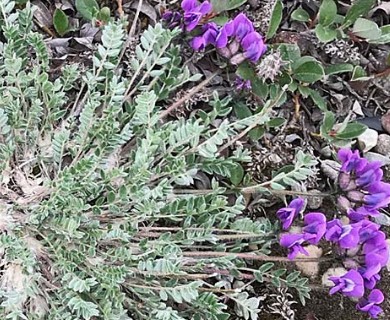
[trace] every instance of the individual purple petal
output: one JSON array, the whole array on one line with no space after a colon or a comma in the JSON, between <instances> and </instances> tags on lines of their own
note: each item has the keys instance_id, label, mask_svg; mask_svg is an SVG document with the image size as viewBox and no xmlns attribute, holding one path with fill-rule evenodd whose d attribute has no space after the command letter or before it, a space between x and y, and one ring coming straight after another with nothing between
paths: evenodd
<instances>
[{"instance_id":1,"label":"individual purple petal","mask_svg":"<svg viewBox=\"0 0 390 320\"><path fill-rule=\"evenodd\" d=\"M241 13L233 20L234 26L234 35L240 40L242 40L245 36L254 31L254 27L252 21L251 21L247 18L245 14Z\"/></svg>"},{"instance_id":2,"label":"individual purple petal","mask_svg":"<svg viewBox=\"0 0 390 320\"><path fill-rule=\"evenodd\" d=\"M337 242L342 232L342 224L340 220L338 219L333 219L327 223L327 230L325 234L325 238L327 241L336 242Z\"/></svg>"},{"instance_id":3,"label":"individual purple petal","mask_svg":"<svg viewBox=\"0 0 390 320\"><path fill-rule=\"evenodd\" d=\"M252 32L245 36L241 42L241 45L243 49L245 57L249 60L254 63L256 63L262 55L266 52L267 48L268 47L264 44L262 36L257 32Z\"/></svg>"},{"instance_id":4,"label":"individual purple petal","mask_svg":"<svg viewBox=\"0 0 390 320\"><path fill-rule=\"evenodd\" d=\"M341 291L345 296L352 297L361 298L364 294L364 281L361 275L358 271L354 270L350 270L344 275L340 277L332 277L328 278L336 285L330 291L331 295L339 291Z\"/></svg>"},{"instance_id":5,"label":"individual purple petal","mask_svg":"<svg viewBox=\"0 0 390 320\"><path fill-rule=\"evenodd\" d=\"M197 4L197 0L183 0L181 4L182 9L186 12L188 12L195 8L196 7L198 3Z\"/></svg>"},{"instance_id":6,"label":"individual purple petal","mask_svg":"<svg viewBox=\"0 0 390 320\"><path fill-rule=\"evenodd\" d=\"M366 241L363 246L363 252L365 255L365 262L367 267L373 266L379 263L383 267L386 265L389 259L389 249L386 240L386 236L382 231L378 231L375 236Z\"/></svg>"},{"instance_id":7,"label":"individual purple petal","mask_svg":"<svg viewBox=\"0 0 390 320\"><path fill-rule=\"evenodd\" d=\"M302 229L306 235L305 239L311 244L317 244L321 239L324 235L327 229L326 218L324 214L319 212L313 212L305 215L304 220L306 226ZM307 236L310 235L310 237Z\"/></svg>"},{"instance_id":8,"label":"individual purple petal","mask_svg":"<svg viewBox=\"0 0 390 320\"><path fill-rule=\"evenodd\" d=\"M280 239L280 245L289 249L288 259L292 260L295 258L298 253L302 253L306 255L310 255L309 254L302 246L305 240L303 234L284 234Z\"/></svg>"},{"instance_id":9,"label":"individual purple petal","mask_svg":"<svg viewBox=\"0 0 390 320\"><path fill-rule=\"evenodd\" d=\"M294 219L296 218L300 211L302 211L304 204L304 199L303 199L299 197L290 202L290 203L287 207L279 209L277 212L277 216L281 221L283 225L283 229L285 230L289 228L293 222Z\"/></svg>"},{"instance_id":10,"label":"individual purple petal","mask_svg":"<svg viewBox=\"0 0 390 320\"><path fill-rule=\"evenodd\" d=\"M357 309L364 312L368 312L371 317L374 318L378 318L378 315L383 311L380 307L376 306L384 301L384 297L383 293L379 290L378 289L374 289L369 295L367 299L363 298L361 299L357 305Z\"/></svg>"}]
</instances>

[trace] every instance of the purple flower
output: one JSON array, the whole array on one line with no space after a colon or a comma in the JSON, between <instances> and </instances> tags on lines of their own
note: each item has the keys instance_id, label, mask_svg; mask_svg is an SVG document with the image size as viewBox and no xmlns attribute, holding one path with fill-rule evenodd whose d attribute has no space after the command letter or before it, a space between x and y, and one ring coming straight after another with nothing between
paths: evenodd
<instances>
[{"instance_id":1,"label":"purple flower","mask_svg":"<svg viewBox=\"0 0 390 320\"><path fill-rule=\"evenodd\" d=\"M181 15L179 12L166 11L162 16L162 18L168 26L168 28L172 29L180 25Z\"/></svg>"},{"instance_id":2,"label":"purple flower","mask_svg":"<svg viewBox=\"0 0 390 320\"><path fill-rule=\"evenodd\" d=\"M379 290L378 289L374 289L374 291L373 289L366 300L366 298L362 298L357 305L357 309L364 312L368 312L369 315L373 318L378 318L378 316L383 310L378 306L376 305L381 303L384 301L384 297L383 293Z\"/></svg>"},{"instance_id":3,"label":"purple flower","mask_svg":"<svg viewBox=\"0 0 390 320\"><path fill-rule=\"evenodd\" d=\"M365 267L359 268L359 271L362 276L364 280L364 284L365 288L372 290L376 285L377 281L379 281L381 278L379 274L379 273L381 269L380 265L376 265L369 268Z\"/></svg>"},{"instance_id":4,"label":"purple flower","mask_svg":"<svg viewBox=\"0 0 390 320\"><path fill-rule=\"evenodd\" d=\"M386 236L382 231L378 231L373 237L367 240L364 244L363 248L363 252L365 255L365 262L367 267L373 267L379 264L383 267L386 265L389 259L389 249L386 240Z\"/></svg>"},{"instance_id":5,"label":"purple flower","mask_svg":"<svg viewBox=\"0 0 390 320\"><path fill-rule=\"evenodd\" d=\"M246 35L241 42L241 45L243 49L245 58L246 58L251 61L251 62L256 63L262 55L266 52L267 48L268 47L264 44L262 36L257 32L254 31Z\"/></svg>"},{"instance_id":6,"label":"purple flower","mask_svg":"<svg viewBox=\"0 0 390 320\"><path fill-rule=\"evenodd\" d=\"M280 245L289 249L288 259L292 260L295 258L298 253L302 253L306 255L310 255L309 254L302 246L305 240L305 235L303 234L283 234L280 240Z\"/></svg>"},{"instance_id":7,"label":"purple flower","mask_svg":"<svg viewBox=\"0 0 390 320\"><path fill-rule=\"evenodd\" d=\"M368 187L368 186L381 180L383 176L383 172L380 168L381 166L381 162L377 161L372 161L374 162L369 162L362 168L360 168L360 167L356 169L356 182L357 186L364 187Z\"/></svg>"},{"instance_id":8,"label":"purple flower","mask_svg":"<svg viewBox=\"0 0 390 320\"><path fill-rule=\"evenodd\" d=\"M186 28L187 31L190 31L194 29L199 23L203 16L207 15L212 9L212 8L211 4L207 1L205 1L199 5L197 0L183 0L182 5L181 3L182 8L184 11L184 24Z\"/></svg>"},{"instance_id":9,"label":"purple flower","mask_svg":"<svg viewBox=\"0 0 390 320\"><path fill-rule=\"evenodd\" d=\"M355 222L361 221L365 219L370 216L373 217L380 215L378 214L380 213L376 210L370 210L363 206L364 207L359 207L355 209L350 208L349 210L348 208L347 214L349 219Z\"/></svg>"},{"instance_id":10,"label":"purple flower","mask_svg":"<svg viewBox=\"0 0 390 320\"><path fill-rule=\"evenodd\" d=\"M337 242L341 248L348 249L355 248L358 244L360 239L359 235L359 231L361 227L359 223L343 225L339 219L335 219L327 223L327 230L325 234L325 239L332 242Z\"/></svg>"},{"instance_id":11,"label":"purple flower","mask_svg":"<svg viewBox=\"0 0 390 320\"><path fill-rule=\"evenodd\" d=\"M218 28L216 24L214 23L206 23L202 28L203 34L200 36L194 37L191 43L192 48L197 51L198 50L203 50L207 45L211 44L215 44L215 40L218 33Z\"/></svg>"},{"instance_id":12,"label":"purple flower","mask_svg":"<svg viewBox=\"0 0 390 320\"><path fill-rule=\"evenodd\" d=\"M332 295L340 290L345 296L359 298L364 295L364 290L363 279L361 275L358 271L354 270L350 270L344 275L340 277L332 277L328 278L336 285L330 290L330 294Z\"/></svg>"},{"instance_id":13,"label":"purple flower","mask_svg":"<svg viewBox=\"0 0 390 320\"><path fill-rule=\"evenodd\" d=\"M364 199L365 207L370 210L374 210L385 207L390 203L390 184L379 181L378 181L368 187L367 190L370 193L366 195L365 194Z\"/></svg>"},{"instance_id":14,"label":"purple flower","mask_svg":"<svg viewBox=\"0 0 390 320\"><path fill-rule=\"evenodd\" d=\"M231 30L230 34L229 35L230 37L233 33L238 40L243 40L245 36L254 31L254 27L252 22L247 18L245 14L241 13L233 20L232 26L229 27L230 31ZM230 29L231 28L233 28L233 30Z\"/></svg>"},{"instance_id":15,"label":"purple flower","mask_svg":"<svg viewBox=\"0 0 390 320\"><path fill-rule=\"evenodd\" d=\"M219 48L225 48L227 45L229 41L229 37L233 35L234 31L234 21L229 21L221 28L216 38L216 47Z\"/></svg>"},{"instance_id":16,"label":"purple flower","mask_svg":"<svg viewBox=\"0 0 390 320\"><path fill-rule=\"evenodd\" d=\"M360 240L359 241L360 243L364 243L370 239L371 239L378 235L377 234L379 230L380 226L377 224L369 220L363 220L360 222L361 226L361 227L359 231L359 236Z\"/></svg>"},{"instance_id":17,"label":"purple flower","mask_svg":"<svg viewBox=\"0 0 390 320\"><path fill-rule=\"evenodd\" d=\"M304 221L306 225L303 229L304 233L306 236L306 240L311 244L317 244L325 234L327 226L326 222L326 218L324 214L323 213L315 212L305 214Z\"/></svg>"},{"instance_id":18,"label":"purple flower","mask_svg":"<svg viewBox=\"0 0 390 320\"><path fill-rule=\"evenodd\" d=\"M282 208L277 211L277 215L278 217L281 221L283 225L283 229L285 230L289 228L296 217L303 208L304 204L304 200L299 197L293 200L292 200L288 206L289 207Z\"/></svg>"},{"instance_id":19,"label":"purple flower","mask_svg":"<svg viewBox=\"0 0 390 320\"><path fill-rule=\"evenodd\" d=\"M354 170L359 170L363 168L366 165L367 161L366 159L362 159L359 154L359 152L357 149L354 153L349 149L340 149L338 153L338 157L339 159L342 163L341 171L344 172L348 173Z\"/></svg>"},{"instance_id":20,"label":"purple flower","mask_svg":"<svg viewBox=\"0 0 390 320\"><path fill-rule=\"evenodd\" d=\"M238 76L235 81L235 85L237 90L250 90L252 88L250 80L245 80Z\"/></svg>"}]
</instances>

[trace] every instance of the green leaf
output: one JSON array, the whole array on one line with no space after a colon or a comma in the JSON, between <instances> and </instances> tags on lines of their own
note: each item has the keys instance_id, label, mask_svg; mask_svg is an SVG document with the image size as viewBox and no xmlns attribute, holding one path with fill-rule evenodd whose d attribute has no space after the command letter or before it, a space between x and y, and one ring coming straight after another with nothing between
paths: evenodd
<instances>
[{"instance_id":1,"label":"green leaf","mask_svg":"<svg viewBox=\"0 0 390 320\"><path fill-rule=\"evenodd\" d=\"M311 98L317 107L322 111L327 111L327 105L325 99L315 90L311 89L309 94Z\"/></svg>"},{"instance_id":2,"label":"green leaf","mask_svg":"<svg viewBox=\"0 0 390 320\"><path fill-rule=\"evenodd\" d=\"M257 96L261 98L266 99L268 95L269 91L268 85L264 82L258 78L255 79L251 81L252 88L252 92Z\"/></svg>"},{"instance_id":3,"label":"green leaf","mask_svg":"<svg viewBox=\"0 0 390 320\"><path fill-rule=\"evenodd\" d=\"M274 264L273 262L269 262L262 264L259 269L258 271L263 274L263 273L267 272L273 268Z\"/></svg>"},{"instance_id":4,"label":"green leaf","mask_svg":"<svg viewBox=\"0 0 390 320\"><path fill-rule=\"evenodd\" d=\"M281 54L282 59L285 61L290 61L292 62L298 60L301 56L301 54L299 46L294 44L281 44L277 46Z\"/></svg>"},{"instance_id":5,"label":"green leaf","mask_svg":"<svg viewBox=\"0 0 390 320\"><path fill-rule=\"evenodd\" d=\"M266 99L268 95L268 85L258 78L252 66L248 63L243 63L241 64L240 64L236 72L237 76L238 75L245 80L249 80L251 81L252 91L254 94L262 98Z\"/></svg>"},{"instance_id":6,"label":"green leaf","mask_svg":"<svg viewBox=\"0 0 390 320\"><path fill-rule=\"evenodd\" d=\"M282 20L283 12L283 5L281 0L277 0L275 3L271 17L269 27L266 35L267 39L268 39L272 38L275 34Z\"/></svg>"},{"instance_id":7,"label":"green leaf","mask_svg":"<svg viewBox=\"0 0 390 320\"><path fill-rule=\"evenodd\" d=\"M341 63L339 64L330 65L326 67L325 68L325 74L327 75L331 75L348 72L352 72L354 68L355 67L351 64L347 63Z\"/></svg>"},{"instance_id":8,"label":"green leaf","mask_svg":"<svg viewBox=\"0 0 390 320\"><path fill-rule=\"evenodd\" d=\"M268 126L272 128L274 127L278 127L282 125L286 122L286 119L282 118L274 118L270 120L267 124Z\"/></svg>"},{"instance_id":9,"label":"green leaf","mask_svg":"<svg viewBox=\"0 0 390 320\"><path fill-rule=\"evenodd\" d=\"M292 20L294 20L302 22L307 22L310 20L310 16L307 11L300 7L298 8L292 12L291 16Z\"/></svg>"},{"instance_id":10,"label":"green leaf","mask_svg":"<svg viewBox=\"0 0 390 320\"><path fill-rule=\"evenodd\" d=\"M244 119L248 117L252 116L252 112L249 107L242 103L236 103L233 108L234 108L234 112L238 119Z\"/></svg>"},{"instance_id":11,"label":"green leaf","mask_svg":"<svg viewBox=\"0 0 390 320\"><path fill-rule=\"evenodd\" d=\"M219 13L225 11L227 11L235 9L239 7L247 2L247 0L211 0L211 5L212 3L213 10L215 13Z\"/></svg>"},{"instance_id":12,"label":"green leaf","mask_svg":"<svg viewBox=\"0 0 390 320\"><path fill-rule=\"evenodd\" d=\"M353 31L354 35L355 35L359 37L368 39L373 40L379 39L381 36L381 30L376 23L370 20L362 18L358 18L354 24L353 28L352 32Z\"/></svg>"},{"instance_id":13,"label":"green leaf","mask_svg":"<svg viewBox=\"0 0 390 320\"><path fill-rule=\"evenodd\" d=\"M329 42L333 40L337 37L337 31L334 29L330 27L326 27L320 24L318 24L315 29L315 32L317 37L320 41L325 43Z\"/></svg>"},{"instance_id":14,"label":"green leaf","mask_svg":"<svg viewBox=\"0 0 390 320\"><path fill-rule=\"evenodd\" d=\"M324 119L320 129L321 133L321 135L327 137L330 130L332 130L333 127L335 123L335 117L333 113L334 112L328 111L324 113Z\"/></svg>"},{"instance_id":15,"label":"green leaf","mask_svg":"<svg viewBox=\"0 0 390 320\"><path fill-rule=\"evenodd\" d=\"M377 44L385 44L390 43L390 25L385 25L380 28L381 34L381 36L377 39L368 39L369 44L370 43Z\"/></svg>"},{"instance_id":16,"label":"green leaf","mask_svg":"<svg viewBox=\"0 0 390 320\"><path fill-rule=\"evenodd\" d=\"M240 164L236 164L235 170L234 168L231 173L230 180L232 183L233 184L237 186L238 185L239 185L243 178L245 173L243 168Z\"/></svg>"},{"instance_id":17,"label":"green leaf","mask_svg":"<svg viewBox=\"0 0 390 320\"><path fill-rule=\"evenodd\" d=\"M110 8L106 7L103 7L99 12L97 16L97 19L101 20L99 21L109 22L111 15Z\"/></svg>"},{"instance_id":18,"label":"green leaf","mask_svg":"<svg viewBox=\"0 0 390 320\"><path fill-rule=\"evenodd\" d=\"M343 27L344 28L350 25L356 21L356 19L363 15L364 15L369 12L369 11L376 2L376 0L355 0L345 16L343 24L342 28Z\"/></svg>"},{"instance_id":19,"label":"green leaf","mask_svg":"<svg viewBox=\"0 0 390 320\"><path fill-rule=\"evenodd\" d=\"M332 0L323 0L320 7L319 12L319 24L320 24L324 27L326 27L330 25L334 22L337 12L337 7L336 3Z\"/></svg>"},{"instance_id":20,"label":"green leaf","mask_svg":"<svg viewBox=\"0 0 390 320\"><path fill-rule=\"evenodd\" d=\"M107 199L108 203L112 203L114 202L116 197L114 192L112 191L110 191L107 195Z\"/></svg>"},{"instance_id":21,"label":"green leaf","mask_svg":"<svg viewBox=\"0 0 390 320\"><path fill-rule=\"evenodd\" d=\"M254 141L258 141L265 133L265 128L263 126L259 126L249 131L248 134L249 138L253 140Z\"/></svg>"},{"instance_id":22,"label":"green leaf","mask_svg":"<svg viewBox=\"0 0 390 320\"><path fill-rule=\"evenodd\" d=\"M312 57L304 56L299 59L294 63L292 67L294 72L293 76L295 79L305 83L313 83L323 78L325 74L324 69L319 61Z\"/></svg>"},{"instance_id":23,"label":"green leaf","mask_svg":"<svg viewBox=\"0 0 390 320\"><path fill-rule=\"evenodd\" d=\"M99 10L99 6L96 0L76 0L75 5L78 12L84 19L88 20L92 20L98 14Z\"/></svg>"},{"instance_id":24,"label":"green leaf","mask_svg":"<svg viewBox=\"0 0 390 320\"><path fill-rule=\"evenodd\" d=\"M355 66L355 69L354 67L353 72L351 78L352 81L360 80L362 78L366 78L367 76L367 74L365 70L360 66Z\"/></svg>"},{"instance_id":25,"label":"green leaf","mask_svg":"<svg viewBox=\"0 0 390 320\"><path fill-rule=\"evenodd\" d=\"M363 133L364 133L367 128L367 126L363 124L355 122L353 122L348 124L347 124L346 128L341 132L338 133L334 136L338 139L353 139L358 137Z\"/></svg>"},{"instance_id":26,"label":"green leaf","mask_svg":"<svg viewBox=\"0 0 390 320\"><path fill-rule=\"evenodd\" d=\"M57 32L61 37L69 31L69 19L65 12L60 9L56 8L53 15L53 24Z\"/></svg>"}]
</instances>

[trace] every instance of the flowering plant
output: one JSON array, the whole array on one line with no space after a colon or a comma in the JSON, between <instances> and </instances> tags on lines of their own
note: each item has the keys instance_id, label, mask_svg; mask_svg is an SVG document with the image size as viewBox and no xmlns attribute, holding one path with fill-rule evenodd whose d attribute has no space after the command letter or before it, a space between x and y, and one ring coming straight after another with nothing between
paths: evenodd
<instances>
[{"instance_id":1,"label":"flowering plant","mask_svg":"<svg viewBox=\"0 0 390 320\"><path fill-rule=\"evenodd\" d=\"M390 203L390 184L381 181L383 174L380 162L370 162L360 157L358 150L354 152L348 149L340 149L337 156L342 163L338 180L340 188L344 194L338 197L338 205L349 221L347 224L340 219L334 219L327 222L324 213L309 213L304 216L304 226L301 233L281 235L280 245L289 249L288 257L293 260L299 252L308 256L304 244L318 244L322 238L337 245L340 253L346 253L354 258L354 267L342 276L329 278L335 285L330 291L330 295L339 292L348 297L361 298L357 305L357 309L367 313L373 318L377 318L382 310L378 305L384 300L381 290L374 288L380 279L380 271L387 263L389 259L389 250L385 235L380 229L380 225L370 220L371 218L379 215L379 209L383 208ZM280 209L277 214L283 225L283 229L288 229L302 208L299 204L303 203L303 199L297 198L292 201L288 207ZM372 290L365 299L366 290Z\"/></svg>"}]
</instances>

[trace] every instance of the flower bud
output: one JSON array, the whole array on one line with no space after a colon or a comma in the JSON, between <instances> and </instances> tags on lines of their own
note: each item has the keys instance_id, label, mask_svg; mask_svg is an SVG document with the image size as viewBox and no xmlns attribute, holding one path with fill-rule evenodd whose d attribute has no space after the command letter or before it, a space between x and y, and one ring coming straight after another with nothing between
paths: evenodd
<instances>
[{"instance_id":1,"label":"flower bud","mask_svg":"<svg viewBox=\"0 0 390 320\"><path fill-rule=\"evenodd\" d=\"M337 199L337 205L340 210L344 213L346 213L351 207L351 203L347 198L343 196L339 196Z\"/></svg>"},{"instance_id":2,"label":"flower bud","mask_svg":"<svg viewBox=\"0 0 390 320\"><path fill-rule=\"evenodd\" d=\"M356 184L354 180L352 178L350 174L345 172L341 172L339 175L338 180L339 185L342 190L347 191L352 190L356 188Z\"/></svg>"},{"instance_id":3,"label":"flower bud","mask_svg":"<svg viewBox=\"0 0 390 320\"><path fill-rule=\"evenodd\" d=\"M235 38L229 46L229 49L232 55L236 54L238 51L240 47L240 44L239 43Z\"/></svg>"},{"instance_id":4,"label":"flower bud","mask_svg":"<svg viewBox=\"0 0 390 320\"><path fill-rule=\"evenodd\" d=\"M223 48L218 48L218 51L220 55L228 59L232 57L232 54L230 50L228 49L230 48L225 47Z\"/></svg>"},{"instance_id":5,"label":"flower bud","mask_svg":"<svg viewBox=\"0 0 390 320\"><path fill-rule=\"evenodd\" d=\"M354 191L349 191L347 194L348 199L354 202L362 202L364 198L365 194L361 192L356 190L352 190Z\"/></svg>"},{"instance_id":6,"label":"flower bud","mask_svg":"<svg viewBox=\"0 0 390 320\"><path fill-rule=\"evenodd\" d=\"M245 55L241 53L239 54L237 54L233 56L230 60L230 62L234 65L238 65L245 61L246 59Z\"/></svg>"}]
</instances>

